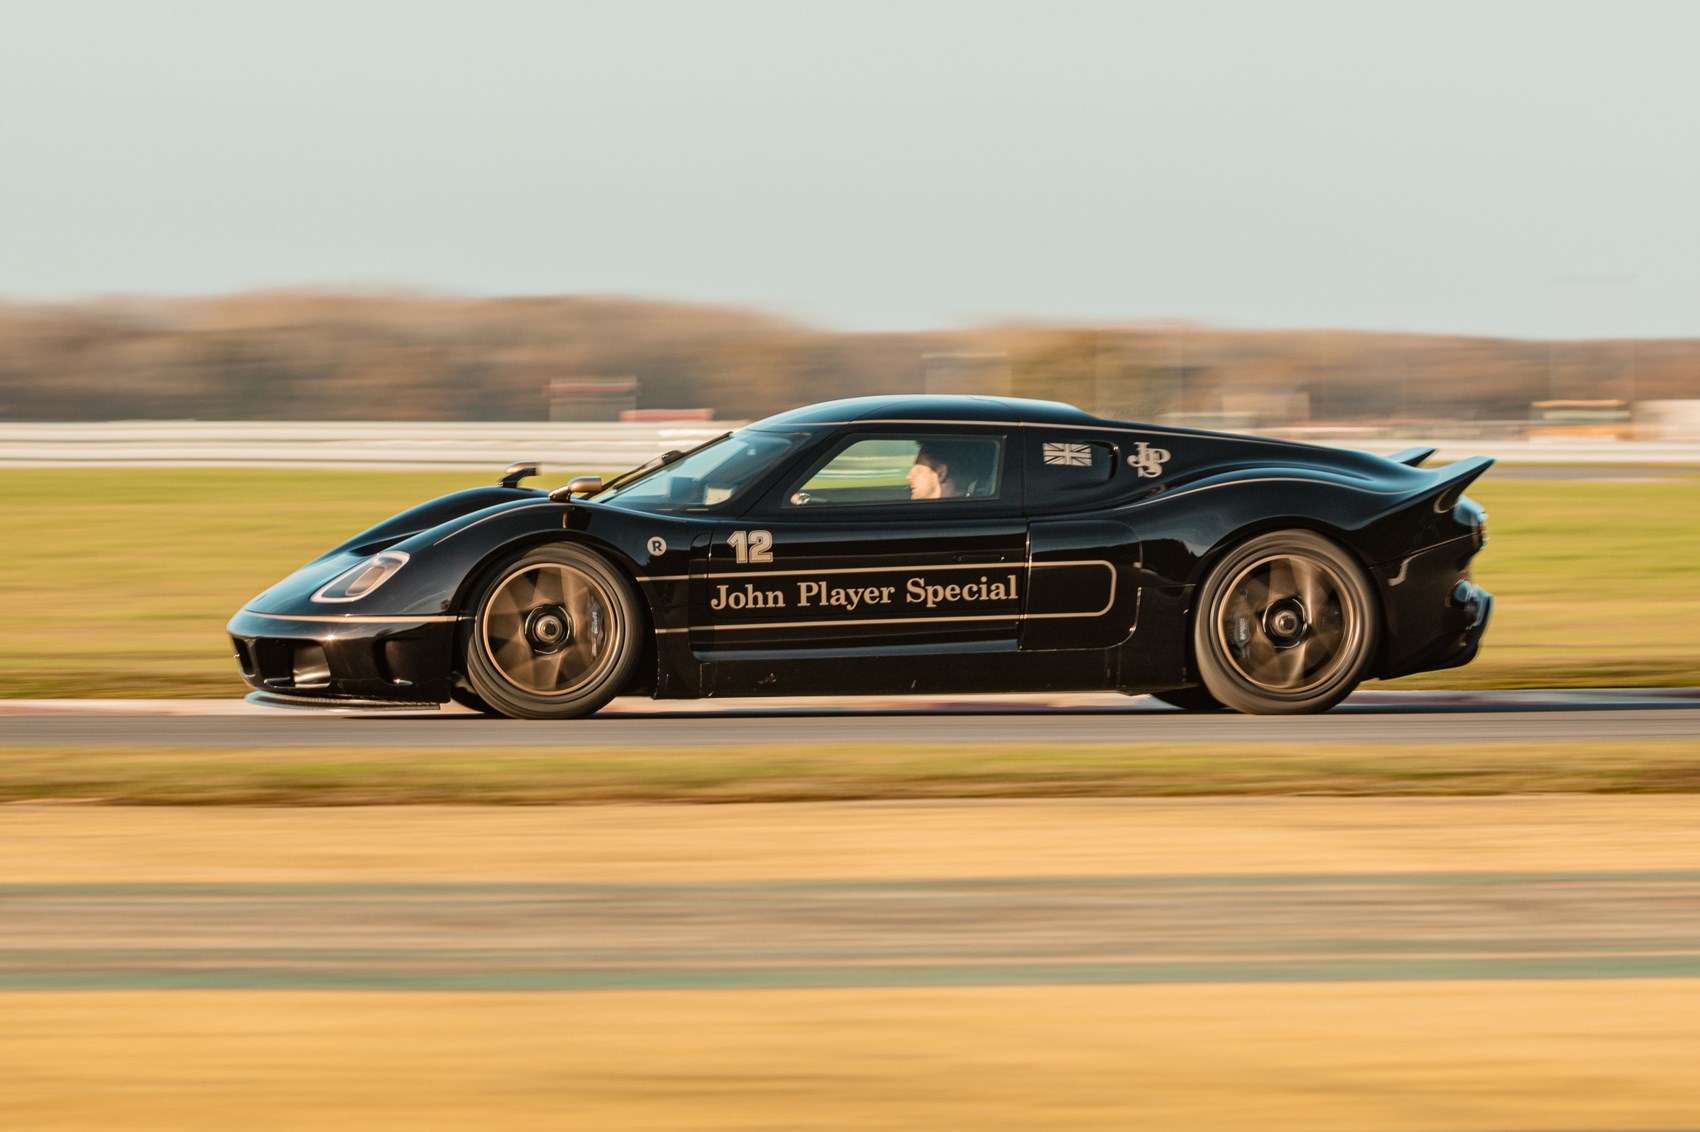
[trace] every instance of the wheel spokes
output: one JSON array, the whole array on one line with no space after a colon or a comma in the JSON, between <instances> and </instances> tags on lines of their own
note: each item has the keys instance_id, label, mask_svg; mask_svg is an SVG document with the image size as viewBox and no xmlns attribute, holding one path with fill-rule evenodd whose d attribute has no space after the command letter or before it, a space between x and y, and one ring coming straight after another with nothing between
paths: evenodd
<instances>
[{"instance_id":1,"label":"wheel spokes","mask_svg":"<svg viewBox=\"0 0 1700 1132\"><path fill-rule=\"evenodd\" d=\"M534 573L534 605L553 604L559 605L563 603L563 571L557 567L542 567Z\"/></svg>"},{"instance_id":2,"label":"wheel spokes","mask_svg":"<svg viewBox=\"0 0 1700 1132\"><path fill-rule=\"evenodd\" d=\"M1273 592L1268 574L1262 570L1247 579L1237 592L1236 597L1246 605L1254 618L1261 618L1263 612L1278 596Z\"/></svg>"},{"instance_id":3,"label":"wheel spokes","mask_svg":"<svg viewBox=\"0 0 1700 1132\"><path fill-rule=\"evenodd\" d=\"M560 689L563 684L563 675L565 671L565 650L540 656L537 686L544 690L552 692Z\"/></svg>"},{"instance_id":4,"label":"wheel spokes","mask_svg":"<svg viewBox=\"0 0 1700 1132\"><path fill-rule=\"evenodd\" d=\"M1267 589L1269 600L1265 605L1273 601L1294 597L1298 590L1297 575L1292 559L1288 558L1277 559L1270 565Z\"/></svg>"},{"instance_id":5,"label":"wheel spokes","mask_svg":"<svg viewBox=\"0 0 1700 1132\"><path fill-rule=\"evenodd\" d=\"M524 682L535 690L543 692L550 691L554 687L553 656L533 651L524 666Z\"/></svg>"},{"instance_id":6,"label":"wheel spokes","mask_svg":"<svg viewBox=\"0 0 1700 1132\"><path fill-rule=\"evenodd\" d=\"M517 620L522 618L526 608L516 590L516 586L511 584L501 588L491 599L486 608L485 615L487 621L494 617L513 618Z\"/></svg>"},{"instance_id":7,"label":"wheel spokes","mask_svg":"<svg viewBox=\"0 0 1700 1132\"><path fill-rule=\"evenodd\" d=\"M589 628L591 604L591 595L587 587L581 585L573 586L572 593L565 599L564 604L573 623L574 631L573 639L575 643L583 641Z\"/></svg>"},{"instance_id":8,"label":"wheel spokes","mask_svg":"<svg viewBox=\"0 0 1700 1132\"><path fill-rule=\"evenodd\" d=\"M506 641L522 637L524 625L523 613L515 612L491 613L486 615L485 621L486 631L492 640Z\"/></svg>"},{"instance_id":9,"label":"wheel spokes","mask_svg":"<svg viewBox=\"0 0 1700 1132\"><path fill-rule=\"evenodd\" d=\"M1279 652L1260 627L1253 629L1251 638L1243 650L1244 664L1240 667L1253 679L1263 683L1270 678L1279 662Z\"/></svg>"},{"instance_id":10,"label":"wheel spokes","mask_svg":"<svg viewBox=\"0 0 1700 1132\"><path fill-rule=\"evenodd\" d=\"M1319 565L1308 560L1300 560L1290 565L1295 581L1294 595L1303 607L1307 618L1314 622L1327 601L1332 589L1328 584L1323 571Z\"/></svg>"},{"instance_id":11,"label":"wheel spokes","mask_svg":"<svg viewBox=\"0 0 1700 1132\"><path fill-rule=\"evenodd\" d=\"M1277 650L1270 678L1267 682L1270 686L1286 689L1302 684L1305 669L1306 650L1303 643Z\"/></svg>"},{"instance_id":12,"label":"wheel spokes","mask_svg":"<svg viewBox=\"0 0 1700 1132\"><path fill-rule=\"evenodd\" d=\"M495 651L495 659L497 666L505 671L514 672L528 666L534 654L523 636L517 634L501 641Z\"/></svg>"},{"instance_id":13,"label":"wheel spokes","mask_svg":"<svg viewBox=\"0 0 1700 1132\"><path fill-rule=\"evenodd\" d=\"M1305 641L1294 651L1302 654L1302 673L1309 673L1326 669L1334 658L1337 641L1330 641L1321 636L1312 636Z\"/></svg>"},{"instance_id":14,"label":"wheel spokes","mask_svg":"<svg viewBox=\"0 0 1700 1132\"><path fill-rule=\"evenodd\" d=\"M1330 607L1320 622L1313 622L1305 645L1316 650L1315 655L1320 658L1332 654L1339 646L1345 634L1344 622L1337 608Z\"/></svg>"}]
</instances>

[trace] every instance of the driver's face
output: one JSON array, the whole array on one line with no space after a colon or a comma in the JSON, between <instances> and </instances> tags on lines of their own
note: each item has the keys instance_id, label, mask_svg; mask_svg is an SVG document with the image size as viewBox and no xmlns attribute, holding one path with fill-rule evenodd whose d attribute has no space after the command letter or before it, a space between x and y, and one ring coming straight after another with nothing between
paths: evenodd
<instances>
[{"instance_id":1,"label":"driver's face","mask_svg":"<svg viewBox=\"0 0 1700 1132\"><path fill-rule=\"evenodd\" d=\"M912 499L936 499L942 496L942 465L935 465L924 455L918 455L906 477L911 490Z\"/></svg>"}]
</instances>

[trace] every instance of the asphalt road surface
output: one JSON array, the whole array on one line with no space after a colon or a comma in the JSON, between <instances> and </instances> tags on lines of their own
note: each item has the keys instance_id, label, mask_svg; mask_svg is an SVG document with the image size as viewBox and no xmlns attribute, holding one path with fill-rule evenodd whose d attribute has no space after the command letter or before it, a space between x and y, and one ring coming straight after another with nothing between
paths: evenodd
<instances>
[{"instance_id":1,"label":"asphalt road surface","mask_svg":"<svg viewBox=\"0 0 1700 1132\"><path fill-rule=\"evenodd\" d=\"M1320 716L1268 717L1179 713L1146 697L1080 696L857 701L619 701L590 719L558 722L498 720L460 711L336 715L217 702L58 704L0 703L0 746L50 746L290 748L666 748L818 745L825 743L1046 746L1140 742L1351 744L1700 740L1700 695L1691 689L1602 692L1360 693L1339 708Z\"/></svg>"}]
</instances>

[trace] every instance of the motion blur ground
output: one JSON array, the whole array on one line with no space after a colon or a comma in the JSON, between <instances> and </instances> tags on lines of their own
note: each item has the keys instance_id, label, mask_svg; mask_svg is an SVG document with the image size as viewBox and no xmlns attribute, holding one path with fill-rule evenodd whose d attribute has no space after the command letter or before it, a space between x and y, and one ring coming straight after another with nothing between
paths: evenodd
<instances>
[{"instance_id":1,"label":"motion blur ground","mask_svg":"<svg viewBox=\"0 0 1700 1132\"><path fill-rule=\"evenodd\" d=\"M226 1128L233 1110L252 1128L454 1128L491 1124L608 1128L1036 1128L1579 1129L1692 1127L1700 1117L1688 1072L1700 1036L1699 801L1670 798L1148 800L690 807L97 810L11 806L0 821L0 856L7 864L0 1060L9 1068L0 1119L27 1128Z\"/></svg>"},{"instance_id":2,"label":"motion blur ground","mask_svg":"<svg viewBox=\"0 0 1700 1132\"><path fill-rule=\"evenodd\" d=\"M1692 980L1219 987L1098 987L760 992L602 992L581 995L189 992L94 995L0 994L9 1023L0 1054L19 1073L0 1114L40 1132L105 1129L211 1132L228 1127L233 1112L251 1129L460 1129L498 1125L545 1129L992 1129L1259 1128L1338 1132L1473 1132L1485 1128L1559 1132L1693 1128L1692 1051L1699 1043L1700 987Z\"/></svg>"}]
</instances>

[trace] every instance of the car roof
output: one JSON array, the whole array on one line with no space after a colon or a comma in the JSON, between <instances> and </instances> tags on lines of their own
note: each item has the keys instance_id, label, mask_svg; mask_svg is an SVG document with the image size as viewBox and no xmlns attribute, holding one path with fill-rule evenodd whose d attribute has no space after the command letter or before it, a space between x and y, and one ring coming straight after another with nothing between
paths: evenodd
<instances>
[{"instance_id":1,"label":"car roof","mask_svg":"<svg viewBox=\"0 0 1700 1132\"><path fill-rule=\"evenodd\" d=\"M1081 409L1061 402L1006 397L922 394L869 396L829 401L790 410L755 422L752 427L815 425L876 422L924 423L1021 423L1082 424L1097 423L1099 419Z\"/></svg>"}]
</instances>

